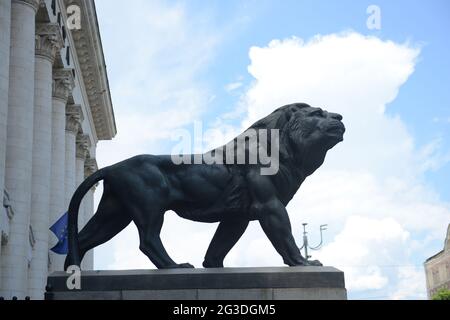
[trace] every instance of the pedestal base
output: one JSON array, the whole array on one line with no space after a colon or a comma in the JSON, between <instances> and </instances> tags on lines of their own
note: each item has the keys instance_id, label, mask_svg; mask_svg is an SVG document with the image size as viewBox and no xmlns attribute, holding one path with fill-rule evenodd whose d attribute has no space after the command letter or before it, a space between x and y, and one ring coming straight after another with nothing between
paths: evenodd
<instances>
[{"instance_id":1,"label":"pedestal base","mask_svg":"<svg viewBox=\"0 0 450 320\"><path fill-rule=\"evenodd\" d=\"M81 290L68 290L66 283L69 275L64 272L55 272L48 277L48 291L45 299L54 300L347 300L344 278L344 273L332 267L272 267L270 268L240 268L206 269L142 270L112 271L83 271L81 277Z\"/></svg>"}]
</instances>

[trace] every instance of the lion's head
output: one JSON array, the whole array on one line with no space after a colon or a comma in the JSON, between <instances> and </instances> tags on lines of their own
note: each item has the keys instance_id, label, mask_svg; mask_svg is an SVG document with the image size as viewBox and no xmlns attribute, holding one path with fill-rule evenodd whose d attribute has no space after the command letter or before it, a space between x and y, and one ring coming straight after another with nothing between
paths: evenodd
<instances>
[{"instance_id":1,"label":"lion's head","mask_svg":"<svg viewBox=\"0 0 450 320\"><path fill-rule=\"evenodd\" d=\"M285 164L296 168L304 169L305 173L310 174L322 164L327 151L343 140L345 129L341 115L334 113L330 113L319 108L315 108L303 103L295 103L279 108L269 115L254 124L241 134L225 145L206 153L223 155L223 161L228 164L231 157L233 164L248 163L237 160L239 154L243 154L245 159L251 159L253 154L255 159L260 158L262 154L268 154L272 157L276 157L274 151L278 153L277 162L279 163L286 159ZM273 130L276 130L278 138L278 147L274 148ZM263 130L266 135L260 135ZM229 150L235 150L230 155ZM265 152L260 153L261 149Z\"/></svg>"},{"instance_id":2,"label":"lion's head","mask_svg":"<svg viewBox=\"0 0 450 320\"><path fill-rule=\"evenodd\" d=\"M311 155L316 152L318 156L327 151L343 140L343 136L345 132L345 127L342 121L343 117L340 114L328 112L320 108L316 108L304 103L295 103L279 108L269 115L252 125L249 129L259 130L260 129L278 129L280 133L280 153L282 158L286 158L299 157L303 158L307 154Z\"/></svg>"}]
</instances>

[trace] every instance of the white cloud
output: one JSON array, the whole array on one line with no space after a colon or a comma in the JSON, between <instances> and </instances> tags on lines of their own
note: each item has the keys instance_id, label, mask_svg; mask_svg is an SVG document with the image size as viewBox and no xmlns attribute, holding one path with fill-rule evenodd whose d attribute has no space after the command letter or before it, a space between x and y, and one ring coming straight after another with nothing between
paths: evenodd
<instances>
[{"instance_id":1,"label":"white cloud","mask_svg":"<svg viewBox=\"0 0 450 320\"><path fill-rule=\"evenodd\" d=\"M441 117L434 117L432 120L433 122L438 123L450 123L450 117L445 118Z\"/></svg>"},{"instance_id":2,"label":"white cloud","mask_svg":"<svg viewBox=\"0 0 450 320\"><path fill-rule=\"evenodd\" d=\"M403 248L408 246L409 234L398 222L391 218L386 218L378 220L359 216L351 216L347 220L343 230L336 236L332 242L324 247L317 256L320 259L345 271L347 281L346 286L348 290L357 290L380 289L387 285L388 281L387 277L383 275L380 265L385 266L398 265L400 261L404 260L405 252Z\"/></svg>"},{"instance_id":3,"label":"white cloud","mask_svg":"<svg viewBox=\"0 0 450 320\"><path fill-rule=\"evenodd\" d=\"M236 90L243 86L243 83L241 82L232 82L234 83L230 83L225 86L225 90L228 92L231 92Z\"/></svg>"},{"instance_id":4,"label":"white cloud","mask_svg":"<svg viewBox=\"0 0 450 320\"><path fill-rule=\"evenodd\" d=\"M398 269L398 282L394 292L389 298L393 300L418 299L426 299L427 296L423 289L426 285L425 274L424 270L419 270L410 268Z\"/></svg>"}]
</instances>

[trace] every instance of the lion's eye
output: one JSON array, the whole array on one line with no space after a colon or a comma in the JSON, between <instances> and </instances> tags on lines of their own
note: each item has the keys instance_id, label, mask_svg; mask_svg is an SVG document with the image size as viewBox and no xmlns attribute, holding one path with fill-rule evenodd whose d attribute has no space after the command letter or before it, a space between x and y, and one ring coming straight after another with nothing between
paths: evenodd
<instances>
[{"instance_id":1,"label":"lion's eye","mask_svg":"<svg viewBox=\"0 0 450 320\"><path fill-rule=\"evenodd\" d=\"M318 111L315 111L310 114L311 116L315 116L319 117L323 116L323 112L320 110L316 110Z\"/></svg>"}]
</instances>

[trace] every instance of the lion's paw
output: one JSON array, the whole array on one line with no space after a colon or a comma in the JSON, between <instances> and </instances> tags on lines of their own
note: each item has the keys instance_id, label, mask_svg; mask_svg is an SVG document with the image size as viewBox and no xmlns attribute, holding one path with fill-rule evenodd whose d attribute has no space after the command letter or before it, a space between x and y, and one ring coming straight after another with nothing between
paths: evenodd
<instances>
[{"instance_id":1,"label":"lion's paw","mask_svg":"<svg viewBox=\"0 0 450 320\"><path fill-rule=\"evenodd\" d=\"M318 260L309 260L306 262L306 266L323 266L323 264Z\"/></svg>"},{"instance_id":2,"label":"lion's paw","mask_svg":"<svg viewBox=\"0 0 450 320\"><path fill-rule=\"evenodd\" d=\"M191 268L195 268L194 266L189 263L180 263L182 264L177 264L166 266L160 269L173 269L186 268L184 269Z\"/></svg>"},{"instance_id":3,"label":"lion's paw","mask_svg":"<svg viewBox=\"0 0 450 320\"><path fill-rule=\"evenodd\" d=\"M195 268L194 266L189 263L181 263L183 264L178 264L177 267L180 268Z\"/></svg>"}]
</instances>

